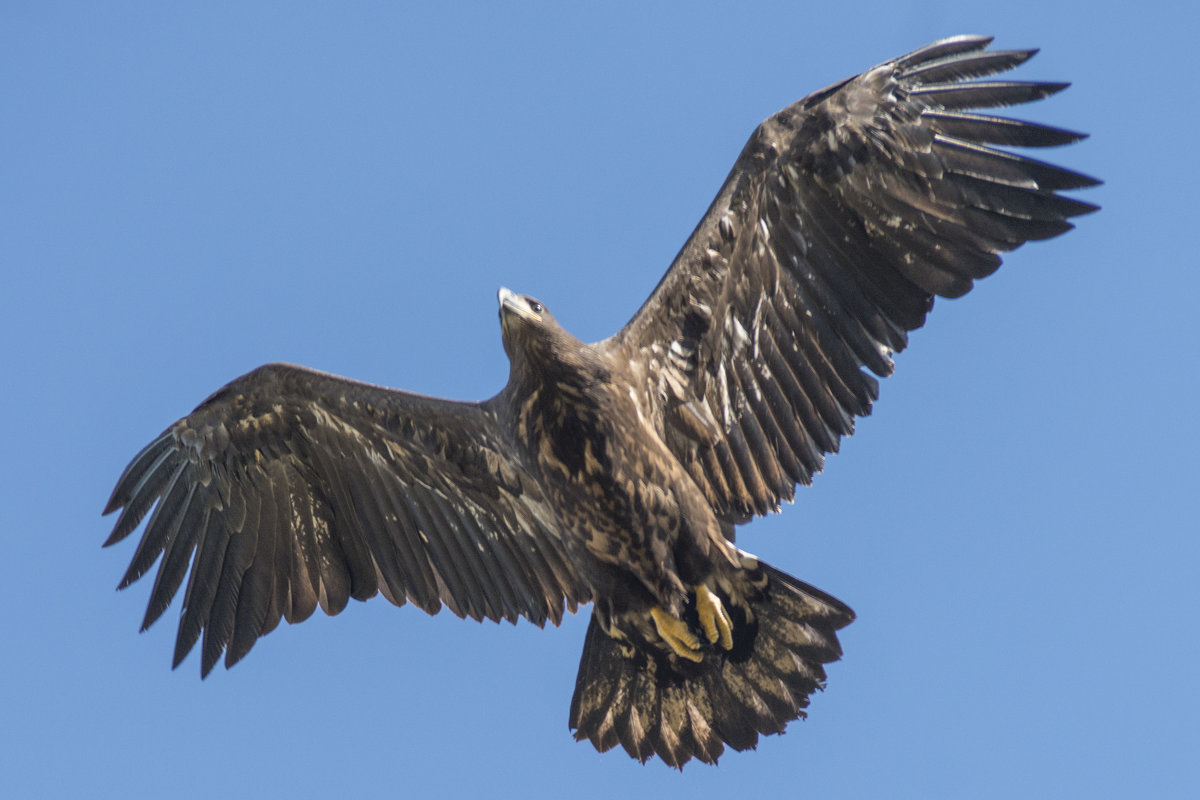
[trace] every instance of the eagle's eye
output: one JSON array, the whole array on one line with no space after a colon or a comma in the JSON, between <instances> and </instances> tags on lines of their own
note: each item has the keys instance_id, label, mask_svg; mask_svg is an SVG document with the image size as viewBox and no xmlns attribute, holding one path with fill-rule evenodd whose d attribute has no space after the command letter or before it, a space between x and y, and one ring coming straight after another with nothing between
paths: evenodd
<instances>
[{"instance_id":1,"label":"eagle's eye","mask_svg":"<svg viewBox=\"0 0 1200 800\"><path fill-rule=\"evenodd\" d=\"M529 307L533 312L537 314L541 314L544 310L543 305L539 302L535 300L530 300L528 303Z\"/></svg>"}]
</instances>

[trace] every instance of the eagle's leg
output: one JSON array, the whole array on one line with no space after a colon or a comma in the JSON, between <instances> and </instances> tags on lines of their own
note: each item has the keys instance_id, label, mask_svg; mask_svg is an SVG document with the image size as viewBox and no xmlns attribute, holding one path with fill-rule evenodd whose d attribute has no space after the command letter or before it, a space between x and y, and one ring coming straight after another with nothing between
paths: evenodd
<instances>
[{"instance_id":1,"label":"eagle's leg","mask_svg":"<svg viewBox=\"0 0 1200 800\"><path fill-rule=\"evenodd\" d=\"M732 621L720 598L704 584L695 585L697 614L705 637L709 643L715 644L719 642L723 649L729 650L733 648ZM699 663L702 659L700 638L691 630L686 622L672 615L661 607L656 606L649 610L659 636L677 656Z\"/></svg>"},{"instance_id":2,"label":"eagle's leg","mask_svg":"<svg viewBox=\"0 0 1200 800\"><path fill-rule=\"evenodd\" d=\"M699 663L703 657L699 650L700 643L698 637L692 632L684 621L675 617L660 607L656 606L650 609L650 613L660 638L667 644L677 656Z\"/></svg>"},{"instance_id":3,"label":"eagle's leg","mask_svg":"<svg viewBox=\"0 0 1200 800\"><path fill-rule=\"evenodd\" d=\"M700 622L708 641L715 644L719 639L722 649L731 650L733 646L732 627L732 621L720 598L706 586L701 584L696 586L696 606Z\"/></svg>"}]
</instances>

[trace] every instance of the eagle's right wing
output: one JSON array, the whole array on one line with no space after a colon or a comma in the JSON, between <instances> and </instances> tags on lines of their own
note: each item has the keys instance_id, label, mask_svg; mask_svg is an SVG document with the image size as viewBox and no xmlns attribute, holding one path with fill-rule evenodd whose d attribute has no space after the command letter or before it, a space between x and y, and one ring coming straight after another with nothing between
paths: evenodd
<instances>
[{"instance_id":1,"label":"eagle's right wing","mask_svg":"<svg viewBox=\"0 0 1200 800\"><path fill-rule=\"evenodd\" d=\"M877 383L867 370L883 377L893 371L891 355L907 346L907 332L922 325L935 295L959 297L1001 264L999 255L1029 240L1049 238L1072 228L1069 218L1096 209L1059 193L1096 184L1091 178L992 146L1038 147L1064 144L1080 138L1079 134L970 110L1025 102L1049 96L1066 84L971 79L1008 70L1026 61L1034 51L986 51L990 38L965 36L936 42L799 101L766 120L752 136L712 205L646 303L621 331L601 345L615 358L633 365L649 382L645 403L659 419L664 437L720 515L733 523L772 510L811 477L877 397Z\"/></svg>"},{"instance_id":2,"label":"eagle's right wing","mask_svg":"<svg viewBox=\"0 0 1200 800\"><path fill-rule=\"evenodd\" d=\"M338 614L352 597L363 601L380 591L398 606L408 601L433 614L444 604L460 617L561 622L564 600L571 611L591 598L575 571L539 487L514 459L487 405L452 402L368 385L292 365L262 366L224 387L144 448L122 474L104 513L123 508L106 546L127 537L151 508L155 507L120 588L140 578L162 556L142 628L146 629L165 611L190 568L173 663L177 666L203 633L202 674L208 674L223 652L229 667L284 618L293 623L308 618L319 604L327 614Z\"/></svg>"}]
</instances>

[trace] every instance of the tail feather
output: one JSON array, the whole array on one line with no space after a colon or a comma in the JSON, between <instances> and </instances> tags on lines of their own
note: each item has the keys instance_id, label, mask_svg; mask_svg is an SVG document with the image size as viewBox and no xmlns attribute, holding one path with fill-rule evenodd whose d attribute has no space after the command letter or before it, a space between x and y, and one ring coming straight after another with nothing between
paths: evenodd
<instances>
[{"instance_id":1,"label":"tail feather","mask_svg":"<svg viewBox=\"0 0 1200 800\"><path fill-rule=\"evenodd\" d=\"M713 647L700 664L682 663L629 641L610 638L593 614L586 638L569 721L577 740L589 740L601 753L621 744L632 757L644 762L654 755L676 768L693 758L715 764L727 745L737 751L754 748L760 735L781 733L792 720L803 717L811 694L825 684L824 664L837 660L842 652L835 632L855 619L852 611L838 600L760 561L767 587L750 599L750 615L731 603L735 632L734 648L727 652Z\"/></svg>"}]
</instances>

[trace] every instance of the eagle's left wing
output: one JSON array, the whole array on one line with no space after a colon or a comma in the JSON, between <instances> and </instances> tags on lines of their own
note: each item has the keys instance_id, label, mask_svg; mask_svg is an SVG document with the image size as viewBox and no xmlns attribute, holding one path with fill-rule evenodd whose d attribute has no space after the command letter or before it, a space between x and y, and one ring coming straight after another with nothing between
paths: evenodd
<instances>
[{"instance_id":1,"label":"eagle's left wing","mask_svg":"<svg viewBox=\"0 0 1200 800\"><path fill-rule=\"evenodd\" d=\"M986 51L987 37L956 37L929 45L799 101L760 124L743 151L720 193L650 298L622 331L600 345L647 378L646 407L652 408L668 443L725 521L734 522L772 510L811 477L877 397L877 381L862 368L884 377L893 370L891 355L906 347L907 332L922 325L936 295L959 297L1002 263L998 255L1029 240L1049 238L1072 228L1067 219L1096 208L1058 193L1098 183L1087 177L991 146L1056 146L1081 138L1079 134L967 110L1046 98L1065 84L966 80L1008 70L1027 60L1034 51Z\"/></svg>"},{"instance_id":2,"label":"eagle's left wing","mask_svg":"<svg viewBox=\"0 0 1200 800\"><path fill-rule=\"evenodd\" d=\"M229 667L283 619L298 623L320 606L327 614L339 614L350 598L364 600L380 592L399 606L409 601L432 614L444 604L460 617L561 622L564 600L571 611L591 596L572 564L554 515L539 487L515 457L489 404L461 403L378 387L295 366L276 364L261 367L227 385L145 447L123 472L104 512L121 511L106 546L130 535L148 511L151 515L120 588L130 585L160 561L142 629L159 619L187 576L174 659L176 666L203 635L201 670L206 675L224 652Z\"/></svg>"}]
</instances>

